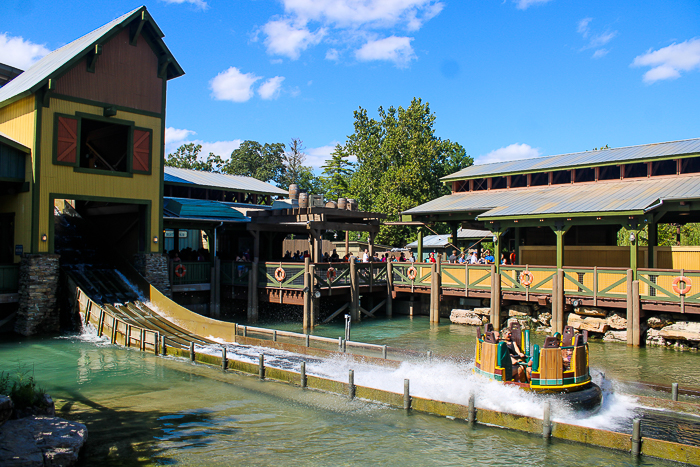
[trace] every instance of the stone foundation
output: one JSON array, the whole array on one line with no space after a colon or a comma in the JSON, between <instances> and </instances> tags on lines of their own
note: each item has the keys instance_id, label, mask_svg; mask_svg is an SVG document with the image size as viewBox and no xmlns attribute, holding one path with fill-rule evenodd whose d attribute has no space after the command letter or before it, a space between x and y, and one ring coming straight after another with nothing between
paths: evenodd
<instances>
[{"instance_id":1,"label":"stone foundation","mask_svg":"<svg viewBox=\"0 0 700 467\"><path fill-rule=\"evenodd\" d=\"M42 332L51 333L60 331L60 320L56 297L59 274L59 255L39 254L23 255L20 265L19 276L19 305L14 331L25 336L30 336Z\"/></svg>"},{"instance_id":2,"label":"stone foundation","mask_svg":"<svg viewBox=\"0 0 700 467\"><path fill-rule=\"evenodd\" d=\"M167 297L171 298L171 287L168 269L168 258L160 254L148 254L140 253L134 256L134 265L137 270L146 280Z\"/></svg>"}]
</instances>

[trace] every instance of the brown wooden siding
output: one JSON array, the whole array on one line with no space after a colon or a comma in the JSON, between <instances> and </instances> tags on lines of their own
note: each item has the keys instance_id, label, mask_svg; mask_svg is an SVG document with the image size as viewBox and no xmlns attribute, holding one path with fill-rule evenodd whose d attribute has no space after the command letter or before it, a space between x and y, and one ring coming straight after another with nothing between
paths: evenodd
<instances>
[{"instance_id":1,"label":"brown wooden siding","mask_svg":"<svg viewBox=\"0 0 700 467\"><path fill-rule=\"evenodd\" d=\"M77 119L65 117L58 117L57 138L57 151L56 158L58 162L73 164L75 164L77 159Z\"/></svg>"},{"instance_id":2,"label":"brown wooden siding","mask_svg":"<svg viewBox=\"0 0 700 467\"><path fill-rule=\"evenodd\" d=\"M102 53L97 60L94 73L88 72L86 58L57 80L55 93L142 110L161 113L163 80L158 77L158 58L143 38L139 38L136 46L129 45L129 30L124 30L102 46Z\"/></svg>"}]
</instances>

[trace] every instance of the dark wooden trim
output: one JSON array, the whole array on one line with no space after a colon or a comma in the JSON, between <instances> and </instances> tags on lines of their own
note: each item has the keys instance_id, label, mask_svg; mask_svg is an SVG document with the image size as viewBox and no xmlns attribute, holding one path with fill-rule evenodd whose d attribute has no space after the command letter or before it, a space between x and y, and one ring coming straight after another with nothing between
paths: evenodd
<instances>
[{"instance_id":1,"label":"dark wooden trim","mask_svg":"<svg viewBox=\"0 0 700 467\"><path fill-rule=\"evenodd\" d=\"M103 109L106 107L112 107L116 110L135 114L158 118L162 118L164 114L117 105L110 103L98 101L61 94L55 93L57 94L51 94L51 98L93 106Z\"/></svg>"},{"instance_id":2,"label":"dark wooden trim","mask_svg":"<svg viewBox=\"0 0 700 467\"><path fill-rule=\"evenodd\" d=\"M34 179L32 182L32 197L31 204L32 208L31 217L31 224L30 253L39 253L39 227L41 203L40 196L40 173L41 159L42 155L41 150L42 118L42 100L40 94L35 94L35 138L33 150L34 154L32 171L34 175ZM53 216L53 210L49 209L50 212Z\"/></svg>"},{"instance_id":3,"label":"dark wooden trim","mask_svg":"<svg viewBox=\"0 0 700 467\"><path fill-rule=\"evenodd\" d=\"M87 58L86 62L87 66L87 71L91 73L95 73L95 68L98 58L102 53L102 44L95 44L92 50L87 54Z\"/></svg>"}]
</instances>

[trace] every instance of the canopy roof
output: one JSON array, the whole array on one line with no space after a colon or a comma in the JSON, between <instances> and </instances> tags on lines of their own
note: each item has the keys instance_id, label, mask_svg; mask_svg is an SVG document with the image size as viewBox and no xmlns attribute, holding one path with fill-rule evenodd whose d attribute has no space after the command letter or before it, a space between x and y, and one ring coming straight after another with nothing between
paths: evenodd
<instances>
[{"instance_id":1,"label":"canopy roof","mask_svg":"<svg viewBox=\"0 0 700 467\"><path fill-rule=\"evenodd\" d=\"M129 25L133 20L143 19L146 25L141 31L148 34L150 39L160 51L163 60L168 61L166 79L175 78L184 74L184 72L162 40L163 33L149 14L145 5L129 12L76 40L48 54L0 89L0 108L15 101L32 94L47 84L48 79L57 77L72 67L91 51L94 50L94 45L103 41L114 32L118 32Z\"/></svg>"},{"instance_id":2,"label":"canopy roof","mask_svg":"<svg viewBox=\"0 0 700 467\"><path fill-rule=\"evenodd\" d=\"M459 193L444 196L403 212L407 215L424 215L463 212L476 215L478 220L518 219L539 217L596 216L602 213L633 215L643 214L657 206L664 201L676 201L700 199L700 176L676 176L653 179L635 179L549 186Z\"/></svg>"},{"instance_id":3,"label":"canopy roof","mask_svg":"<svg viewBox=\"0 0 700 467\"><path fill-rule=\"evenodd\" d=\"M458 239L475 240L480 240L486 238L490 239L493 235L491 231L487 230L479 230L458 228ZM444 234L440 235L428 235L423 238L423 247L437 247L439 248L448 246L451 236L450 234ZM415 241L405 246L408 248L418 248L418 241Z\"/></svg>"},{"instance_id":4,"label":"canopy roof","mask_svg":"<svg viewBox=\"0 0 700 467\"><path fill-rule=\"evenodd\" d=\"M580 167L600 166L666 157L700 154L700 138L633 146L589 151L519 160L486 164L474 165L442 178L443 181L451 181L482 177L500 176L523 173L539 172Z\"/></svg>"},{"instance_id":5,"label":"canopy roof","mask_svg":"<svg viewBox=\"0 0 700 467\"><path fill-rule=\"evenodd\" d=\"M164 200L164 217L171 218L199 219L206 220L220 220L246 222L250 222L251 219L229 205L218 201L181 198L172 198L166 197Z\"/></svg>"},{"instance_id":6,"label":"canopy roof","mask_svg":"<svg viewBox=\"0 0 700 467\"><path fill-rule=\"evenodd\" d=\"M287 195L288 192L273 185L251 177L201 171L170 167L164 167L164 180L165 184L196 185L208 188L214 188L277 196L282 195Z\"/></svg>"}]
</instances>

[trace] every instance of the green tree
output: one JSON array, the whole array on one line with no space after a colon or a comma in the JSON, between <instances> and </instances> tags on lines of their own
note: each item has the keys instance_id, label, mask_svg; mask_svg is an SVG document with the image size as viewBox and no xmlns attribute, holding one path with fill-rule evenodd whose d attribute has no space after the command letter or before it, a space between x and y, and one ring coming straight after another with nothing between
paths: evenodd
<instances>
[{"instance_id":1,"label":"green tree","mask_svg":"<svg viewBox=\"0 0 700 467\"><path fill-rule=\"evenodd\" d=\"M436 137L434 129L435 115L430 111L429 104L415 98L407 108L378 108L379 119L369 118L366 110L361 108L355 112L354 133L349 136L343 150L349 156L355 156L357 160L354 171L350 177L348 195L357 199L361 209L385 213L390 221L399 220L401 212L449 193L449 189L441 182L440 178L473 164L473 159L466 155L465 149L460 144ZM416 235L410 228L399 226L382 226L376 241L389 245L403 245Z\"/></svg>"},{"instance_id":2,"label":"green tree","mask_svg":"<svg viewBox=\"0 0 700 467\"><path fill-rule=\"evenodd\" d=\"M279 183L280 188L289 189L290 184L297 184L300 191L314 194L318 194L322 192L320 182L314 173L312 168L304 165L307 156L304 151L303 141L297 138L292 138L290 143L289 150L282 155L282 160L284 168Z\"/></svg>"},{"instance_id":3,"label":"green tree","mask_svg":"<svg viewBox=\"0 0 700 467\"><path fill-rule=\"evenodd\" d=\"M331 159L326 160L325 164L322 166L323 170L321 178L321 184L325 193L332 198L336 200L341 197L346 197L349 191L349 182L352 171L353 164L348 160L349 156L341 145L337 144L334 150L331 154Z\"/></svg>"},{"instance_id":4,"label":"green tree","mask_svg":"<svg viewBox=\"0 0 700 467\"><path fill-rule=\"evenodd\" d=\"M224 166L221 171L227 174L249 176L265 182L274 182L280 186L284 172L283 155L285 151L285 145L282 143L267 143L263 145L257 142L247 140L231 153L231 158Z\"/></svg>"},{"instance_id":5,"label":"green tree","mask_svg":"<svg viewBox=\"0 0 700 467\"><path fill-rule=\"evenodd\" d=\"M175 152L168 155L165 162L166 166L204 171L213 172L219 172L225 164L221 157L212 153L209 154L206 160L200 160L199 155L203 146L197 144L189 143L180 146Z\"/></svg>"}]
</instances>

